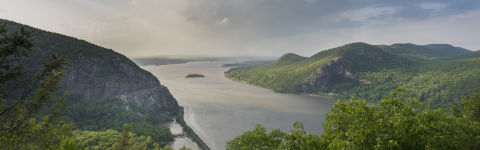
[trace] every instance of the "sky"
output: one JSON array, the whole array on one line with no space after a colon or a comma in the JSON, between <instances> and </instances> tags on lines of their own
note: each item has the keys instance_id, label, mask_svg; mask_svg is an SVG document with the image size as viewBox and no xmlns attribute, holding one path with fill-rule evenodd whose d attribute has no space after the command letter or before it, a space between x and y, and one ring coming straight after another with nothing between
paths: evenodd
<instances>
[{"instance_id":1,"label":"sky","mask_svg":"<svg viewBox=\"0 0 480 150\"><path fill-rule=\"evenodd\" d=\"M131 57L147 57L165 55L235 56L239 55L254 56L279 56L288 52L296 53L305 56L310 56L320 51L354 42L365 42L371 44L413 43L418 44L446 43L472 50L480 50L480 0L474 0L0 0L0 18L14 21L50 31L72 36L116 51Z\"/></svg>"}]
</instances>

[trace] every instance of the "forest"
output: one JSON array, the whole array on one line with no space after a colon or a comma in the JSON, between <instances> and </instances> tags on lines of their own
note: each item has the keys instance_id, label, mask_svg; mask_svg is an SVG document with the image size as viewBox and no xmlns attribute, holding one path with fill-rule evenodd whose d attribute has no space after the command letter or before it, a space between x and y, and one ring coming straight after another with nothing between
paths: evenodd
<instances>
[{"instance_id":1,"label":"forest","mask_svg":"<svg viewBox=\"0 0 480 150\"><path fill-rule=\"evenodd\" d=\"M310 134L304 130L302 122L294 122L292 131L287 132L283 132L278 129L274 129L269 132L262 125L257 125L253 130L245 132L227 143L227 150L260 149L287 149L302 150L306 149L310 150L317 149L444 149L448 150L453 149L478 149L480 145L480 94L475 90L470 97L462 99L460 106L455 106L448 112L444 109L434 109L423 103L417 98L407 96L408 94L404 89L396 89L377 104L369 104L365 99L352 98L348 103L344 101L338 101L326 115L326 120L323 124L324 133L320 135Z\"/></svg>"},{"instance_id":2,"label":"forest","mask_svg":"<svg viewBox=\"0 0 480 150\"><path fill-rule=\"evenodd\" d=\"M277 92L294 93L307 93L323 95L327 93L334 93L334 98L347 100L351 97L363 98L370 102L375 103L387 96L389 92L399 87L406 89L409 95L417 97L422 101L435 107L450 107L450 105L458 105L462 97L468 96L472 89L478 89L480 84L480 61L479 52L473 52L448 45L416 45L412 44L372 45L361 43L353 43L320 52L308 58L292 54L286 54L270 64L266 65L233 68L225 73L227 77L233 80L241 81L271 89ZM311 85L312 81L317 85ZM346 74L351 74L347 78Z\"/></svg>"},{"instance_id":3,"label":"forest","mask_svg":"<svg viewBox=\"0 0 480 150\"><path fill-rule=\"evenodd\" d=\"M125 111L125 105L116 97L108 97L97 100L86 100L82 95L66 92L60 83L64 78L66 68L70 62L62 55L54 53L48 58L43 58L37 71L28 70L24 63L31 58L34 45L42 42L32 40L32 35L35 30L27 29L21 27L17 30L11 31L11 27L4 24L0 26L0 83L0 149L67 149L71 150L82 149L172 149L167 144L172 141L174 137L169 129L157 124L172 120L173 116L158 115L166 111L159 108L153 108L148 111L131 106L129 111ZM137 115L142 111L142 116Z\"/></svg>"}]
</instances>

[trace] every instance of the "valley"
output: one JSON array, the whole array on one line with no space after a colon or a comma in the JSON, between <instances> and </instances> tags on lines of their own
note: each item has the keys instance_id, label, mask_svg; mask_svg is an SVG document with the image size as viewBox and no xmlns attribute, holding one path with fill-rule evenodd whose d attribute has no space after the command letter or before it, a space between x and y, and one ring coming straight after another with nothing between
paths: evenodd
<instances>
[{"instance_id":1,"label":"valley","mask_svg":"<svg viewBox=\"0 0 480 150\"><path fill-rule=\"evenodd\" d=\"M0 2L0 150L265 150L408 149L432 149L447 150L480 149L480 54L478 38L480 22L480 2L470 0L452 1L425 0L421 1L336 1L304 0L298 1L256 0L224 1L220 0L178 1L156 0L138 1L88 0L84 1L66 0L56 1L17 0Z\"/></svg>"},{"instance_id":2,"label":"valley","mask_svg":"<svg viewBox=\"0 0 480 150\"><path fill-rule=\"evenodd\" d=\"M283 131L289 131L293 122L299 120L304 122L306 130L313 133L318 134L322 134L322 124L324 115L336 101L331 99L326 98L276 93L270 90L230 80L224 77L224 71L229 70L221 65L234 62L233 61L203 61L199 62L191 62L183 64L179 64L155 66L141 66L146 70L151 72L165 85L166 85L178 101L180 105L185 108L185 120L190 127L205 141L210 148L216 150L225 149L225 143L245 131L250 130L257 124L261 124L270 130L279 128ZM190 72L197 72L205 75L205 78L184 78L184 75Z\"/></svg>"}]
</instances>

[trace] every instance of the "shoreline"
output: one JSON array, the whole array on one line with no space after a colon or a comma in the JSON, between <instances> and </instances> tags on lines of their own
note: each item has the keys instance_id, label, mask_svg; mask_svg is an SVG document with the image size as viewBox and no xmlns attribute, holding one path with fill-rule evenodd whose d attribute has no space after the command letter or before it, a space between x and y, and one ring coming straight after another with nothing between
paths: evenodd
<instances>
[{"instance_id":1,"label":"shoreline","mask_svg":"<svg viewBox=\"0 0 480 150\"><path fill-rule=\"evenodd\" d=\"M176 118L177 122L182 126L184 133L185 131L185 136L186 136L193 140L201 149L206 150L210 150L210 149L206 143L194 132L192 128L189 127L186 123L184 119L184 108L181 106L180 105Z\"/></svg>"},{"instance_id":2,"label":"shoreline","mask_svg":"<svg viewBox=\"0 0 480 150\"><path fill-rule=\"evenodd\" d=\"M336 100L335 95L334 96L330 96L326 94L321 94L305 93L291 93L277 92L272 89L263 87L258 85L248 83L248 82L240 80L237 80L233 78L230 78L224 71L224 77L232 81L233 81L249 85L255 86L261 88L268 89L276 93L283 94L300 95L306 96L319 98L323 98L327 99Z\"/></svg>"}]
</instances>

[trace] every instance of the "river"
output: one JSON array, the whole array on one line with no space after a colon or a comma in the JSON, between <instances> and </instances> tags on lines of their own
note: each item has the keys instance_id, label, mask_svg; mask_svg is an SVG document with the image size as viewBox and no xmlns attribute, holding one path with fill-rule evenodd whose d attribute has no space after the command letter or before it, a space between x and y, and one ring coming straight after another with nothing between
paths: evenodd
<instances>
[{"instance_id":1,"label":"river","mask_svg":"<svg viewBox=\"0 0 480 150\"><path fill-rule=\"evenodd\" d=\"M256 124L260 124L270 130L279 128L283 131L291 131L294 121L299 120L303 122L307 132L318 134L323 133L322 124L326 112L328 112L335 101L330 99L300 95L296 95L276 93L270 90L230 80L224 77L224 71L229 69L225 67L221 67L222 64L231 63L223 61L201 61L182 64L176 64L156 66L143 66L142 68L154 74L160 81L163 85L167 86L172 94L185 109L184 119L187 123L202 139L212 150L220 150L225 149L226 142L241 134L245 131L252 130ZM176 138L172 146L175 148L185 145L198 149L196 145L192 144L190 139L186 138ZM205 75L203 78L185 78L186 74L197 73Z\"/></svg>"}]
</instances>

